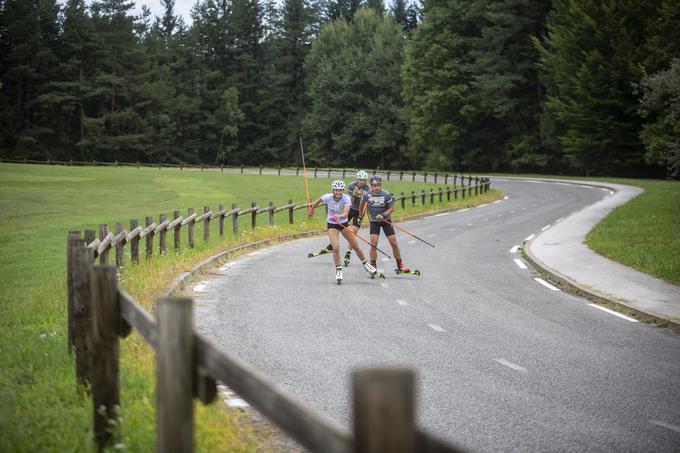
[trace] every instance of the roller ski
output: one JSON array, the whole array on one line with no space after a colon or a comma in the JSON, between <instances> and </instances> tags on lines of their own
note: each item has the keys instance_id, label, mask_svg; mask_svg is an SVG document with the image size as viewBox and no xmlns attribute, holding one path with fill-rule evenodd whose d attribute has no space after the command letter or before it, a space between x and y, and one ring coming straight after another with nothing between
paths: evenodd
<instances>
[{"instance_id":1,"label":"roller ski","mask_svg":"<svg viewBox=\"0 0 680 453\"><path fill-rule=\"evenodd\" d=\"M362 262L364 268L369 274L371 279L375 279L377 277L384 279L385 279L385 277L383 273L377 270L377 268L370 264L366 261Z\"/></svg>"},{"instance_id":2,"label":"roller ski","mask_svg":"<svg viewBox=\"0 0 680 453\"><path fill-rule=\"evenodd\" d=\"M344 256L343 261L345 267L347 267L349 265L350 261L351 251L348 250Z\"/></svg>"},{"instance_id":3,"label":"roller ski","mask_svg":"<svg viewBox=\"0 0 680 453\"><path fill-rule=\"evenodd\" d=\"M343 276L342 269L341 267L336 267L336 281L338 285L341 285Z\"/></svg>"},{"instance_id":4,"label":"roller ski","mask_svg":"<svg viewBox=\"0 0 680 453\"><path fill-rule=\"evenodd\" d=\"M324 248L317 252L310 253L308 254L308 258L311 258L329 253L333 252L332 251L332 247L330 246L328 246Z\"/></svg>"},{"instance_id":5,"label":"roller ski","mask_svg":"<svg viewBox=\"0 0 680 453\"><path fill-rule=\"evenodd\" d=\"M420 276L421 274L419 270L412 270L402 263L401 263L395 271L397 275L404 274L408 274L413 275Z\"/></svg>"}]
</instances>

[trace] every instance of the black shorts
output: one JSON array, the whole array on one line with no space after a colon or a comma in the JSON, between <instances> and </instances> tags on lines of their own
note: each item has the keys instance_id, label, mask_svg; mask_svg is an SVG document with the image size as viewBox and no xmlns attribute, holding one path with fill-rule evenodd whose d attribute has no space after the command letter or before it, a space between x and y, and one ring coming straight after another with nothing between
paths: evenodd
<instances>
[{"instance_id":1,"label":"black shorts","mask_svg":"<svg viewBox=\"0 0 680 453\"><path fill-rule=\"evenodd\" d=\"M330 223L327 222L327 229L336 229L341 231L344 229L340 224L336 224ZM349 226L349 222L346 222L342 224L344 227L348 227Z\"/></svg>"},{"instance_id":2,"label":"black shorts","mask_svg":"<svg viewBox=\"0 0 680 453\"><path fill-rule=\"evenodd\" d=\"M351 207L348 216L348 222L351 222L352 225L356 227L360 227L359 221L360 215L359 211L352 208Z\"/></svg>"},{"instance_id":3,"label":"black shorts","mask_svg":"<svg viewBox=\"0 0 680 453\"><path fill-rule=\"evenodd\" d=\"M395 231L392 225L386 222L381 221L377 222L370 222L370 235L379 235L381 227L387 237L391 236L395 234Z\"/></svg>"}]
</instances>

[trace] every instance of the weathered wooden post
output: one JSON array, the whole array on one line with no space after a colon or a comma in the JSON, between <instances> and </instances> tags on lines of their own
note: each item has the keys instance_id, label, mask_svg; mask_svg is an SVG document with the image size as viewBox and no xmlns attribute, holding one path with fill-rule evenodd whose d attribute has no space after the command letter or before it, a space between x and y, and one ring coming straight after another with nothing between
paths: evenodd
<instances>
[{"instance_id":1,"label":"weathered wooden post","mask_svg":"<svg viewBox=\"0 0 680 453\"><path fill-rule=\"evenodd\" d=\"M370 369L355 371L352 375L353 397L354 453L412 453L416 451L416 439L415 416L416 412L415 397L415 377L413 371L405 369L384 369Z\"/></svg>"},{"instance_id":2,"label":"weathered wooden post","mask_svg":"<svg viewBox=\"0 0 680 453\"><path fill-rule=\"evenodd\" d=\"M177 222L174 227L173 242L173 246L175 254L180 252L181 238L181 222ZM180 211L176 209L173 213L173 219L178 219L180 216Z\"/></svg>"},{"instance_id":3,"label":"weathered wooden post","mask_svg":"<svg viewBox=\"0 0 680 453\"><path fill-rule=\"evenodd\" d=\"M431 188L430 191L430 204L433 205L434 203L434 198L435 192L434 194L434 189Z\"/></svg>"},{"instance_id":4,"label":"weathered wooden post","mask_svg":"<svg viewBox=\"0 0 680 453\"><path fill-rule=\"evenodd\" d=\"M446 189L447 198L447 202L450 202L451 200L451 190L449 186L447 186Z\"/></svg>"},{"instance_id":5,"label":"weathered wooden post","mask_svg":"<svg viewBox=\"0 0 680 453\"><path fill-rule=\"evenodd\" d=\"M236 203L232 203L232 211L234 211L233 215L232 216L232 230L234 237L238 237L238 229L239 231L238 224L238 216L237 205Z\"/></svg>"},{"instance_id":6,"label":"weathered wooden post","mask_svg":"<svg viewBox=\"0 0 680 453\"><path fill-rule=\"evenodd\" d=\"M422 206L425 206L426 200L426 194L424 189L421 189L421 198Z\"/></svg>"},{"instance_id":7,"label":"weathered wooden post","mask_svg":"<svg viewBox=\"0 0 680 453\"><path fill-rule=\"evenodd\" d=\"M99 236L100 244L103 243L108 234L108 225L104 224L99 224ZM103 246L101 253L99 254L99 258L100 264L108 264L108 248Z\"/></svg>"},{"instance_id":8,"label":"weathered wooden post","mask_svg":"<svg viewBox=\"0 0 680 453\"><path fill-rule=\"evenodd\" d=\"M224 171L224 164L222 163L221 162L220 167L221 173L225 172Z\"/></svg>"},{"instance_id":9,"label":"weathered wooden post","mask_svg":"<svg viewBox=\"0 0 680 453\"><path fill-rule=\"evenodd\" d=\"M251 214L251 226L253 230L256 228L257 218L257 211L256 209L252 209ZM254 208L258 205L257 204L254 200L251 205L252 208Z\"/></svg>"},{"instance_id":10,"label":"weathered wooden post","mask_svg":"<svg viewBox=\"0 0 680 453\"><path fill-rule=\"evenodd\" d=\"M448 184L448 175L446 172L444 176L445 178L444 184L446 184L444 185Z\"/></svg>"},{"instance_id":11,"label":"weathered wooden post","mask_svg":"<svg viewBox=\"0 0 680 453\"><path fill-rule=\"evenodd\" d=\"M316 180L317 176L318 168L315 167L314 172L314 177Z\"/></svg>"},{"instance_id":12,"label":"weathered wooden post","mask_svg":"<svg viewBox=\"0 0 680 453\"><path fill-rule=\"evenodd\" d=\"M453 178L453 185L455 188L456 184L457 174L456 176L454 173Z\"/></svg>"},{"instance_id":13,"label":"weathered wooden post","mask_svg":"<svg viewBox=\"0 0 680 453\"><path fill-rule=\"evenodd\" d=\"M78 384L87 386L91 381L91 374L93 346L92 341L92 319L91 272L94 265L94 251L80 244L74 249L73 278L73 343L75 351L76 371L76 376Z\"/></svg>"},{"instance_id":14,"label":"weathered wooden post","mask_svg":"<svg viewBox=\"0 0 680 453\"><path fill-rule=\"evenodd\" d=\"M167 226L161 226L159 233L159 254L163 256L167 254L167 242L166 238L167 232ZM167 218L165 214L160 214L159 219L159 225L163 225Z\"/></svg>"},{"instance_id":15,"label":"weathered wooden post","mask_svg":"<svg viewBox=\"0 0 680 453\"><path fill-rule=\"evenodd\" d=\"M261 163L259 166L259 175L263 175L262 174L263 165Z\"/></svg>"},{"instance_id":16,"label":"weathered wooden post","mask_svg":"<svg viewBox=\"0 0 680 453\"><path fill-rule=\"evenodd\" d=\"M424 182L427 182L427 178L428 174L426 171L424 174Z\"/></svg>"},{"instance_id":17,"label":"weathered wooden post","mask_svg":"<svg viewBox=\"0 0 680 453\"><path fill-rule=\"evenodd\" d=\"M415 177L416 173L414 171L412 174L412 181L415 181Z\"/></svg>"},{"instance_id":18,"label":"weathered wooden post","mask_svg":"<svg viewBox=\"0 0 680 453\"><path fill-rule=\"evenodd\" d=\"M347 169L343 168L342 173L342 178L345 179L346 177L346 170Z\"/></svg>"},{"instance_id":19,"label":"weathered wooden post","mask_svg":"<svg viewBox=\"0 0 680 453\"><path fill-rule=\"evenodd\" d=\"M244 170L244 165L242 164L240 164L240 173L243 174Z\"/></svg>"},{"instance_id":20,"label":"weathered wooden post","mask_svg":"<svg viewBox=\"0 0 680 453\"><path fill-rule=\"evenodd\" d=\"M466 188L463 186L461 189L461 195L462 199L465 199L466 195Z\"/></svg>"},{"instance_id":21,"label":"weathered wooden post","mask_svg":"<svg viewBox=\"0 0 680 453\"><path fill-rule=\"evenodd\" d=\"M273 226L274 224L274 205L272 201L271 200L268 204L269 208L269 226Z\"/></svg>"},{"instance_id":22,"label":"weathered wooden post","mask_svg":"<svg viewBox=\"0 0 680 453\"><path fill-rule=\"evenodd\" d=\"M412 208L414 208L416 204L416 198L415 191L411 191L411 194Z\"/></svg>"},{"instance_id":23,"label":"weathered wooden post","mask_svg":"<svg viewBox=\"0 0 680 453\"><path fill-rule=\"evenodd\" d=\"M300 167L296 167L296 176L299 176L299 173Z\"/></svg>"},{"instance_id":24,"label":"weathered wooden post","mask_svg":"<svg viewBox=\"0 0 680 453\"><path fill-rule=\"evenodd\" d=\"M438 174L436 171L434 174L434 181L435 185L437 182Z\"/></svg>"},{"instance_id":25,"label":"weathered wooden post","mask_svg":"<svg viewBox=\"0 0 680 453\"><path fill-rule=\"evenodd\" d=\"M390 178L391 171L388 170L386 176L386 178L389 182Z\"/></svg>"},{"instance_id":26,"label":"weathered wooden post","mask_svg":"<svg viewBox=\"0 0 680 453\"><path fill-rule=\"evenodd\" d=\"M438 188L438 194L439 200L438 200L440 204L443 200L443 192L441 188Z\"/></svg>"},{"instance_id":27,"label":"weathered wooden post","mask_svg":"<svg viewBox=\"0 0 680 453\"><path fill-rule=\"evenodd\" d=\"M145 246L145 254L147 259L151 258L153 254L153 238L155 234L153 230L146 233L146 237ZM148 229L154 222L153 221L153 217L149 216L145 216L145 225Z\"/></svg>"},{"instance_id":28,"label":"weathered wooden post","mask_svg":"<svg viewBox=\"0 0 680 453\"><path fill-rule=\"evenodd\" d=\"M118 331L120 322L118 302L116 270L114 266L102 265L93 268L91 274L91 285L93 324L92 385L92 391L94 414L94 426L95 442L100 450L111 443L113 437L111 429L117 421L120 404L119 351Z\"/></svg>"},{"instance_id":29,"label":"weathered wooden post","mask_svg":"<svg viewBox=\"0 0 680 453\"><path fill-rule=\"evenodd\" d=\"M131 261L135 264L139 264L139 246L140 238L138 233L134 238L132 238L130 242L131 256ZM130 224L130 232L132 233L139 225L138 219L131 219Z\"/></svg>"},{"instance_id":30,"label":"weathered wooden post","mask_svg":"<svg viewBox=\"0 0 680 453\"><path fill-rule=\"evenodd\" d=\"M75 310L74 306L75 294L75 271L76 267L75 263L76 257L76 248L84 246L84 240L81 239L79 231L70 231L67 237L67 326L68 350L70 353L74 344L74 324Z\"/></svg>"},{"instance_id":31,"label":"weathered wooden post","mask_svg":"<svg viewBox=\"0 0 680 453\"><path fill-rule=\"evenodd\" d=\"M117 221L115 228L116 235L120 239L116 242L115 249L115 256L116 266L119 270L124 267L124 248L126 241L124 237L121 238L120 236L123 231L123 224Z\"/></svg>"},{"instance_id":32,"label":"weathered wooden post","mask_svg":"<svg viewBox=\"0 0 680 453\"><path fill-rule=\"evenodd\" d=\"M158 333L156 357L156 409L157 429L156 452L193 452L193 388L194 336L192 326L192 300L187 298L162 298L157 301L156 314Z\"/></svg>"},{"instance_id":33,"label":"weathered wooden post","mask_svg":"<svg viewBox=\"0 0 680 453\"><path fill-rule=\"evenodd\" d=\"M332 169L328 168L328 178L332 177L331 176L331 170Z\"/></svg>"},{"instance_id":34,"label":"weathered wooden post","mask_svg":"<svg viewBox=\"0 0 680 453\"><path fill-rule=\"evenodd\" d=\"M458 189L456 188L455 187L453 192L454 194L454 201L458 199Z\"/></svg>"},{"instance_id":35,"label":"weathered wooden post","mask_svg":"<svg viewBox=\"0 0 680 453\"><path fill-rule=\"evenodd\" d=\"M281 165L278 165L278 176L282 175L281 174Z\"/></svg>"},{"instance_id":36,"label":"weathered wooden post","mask_svg":"<svg viewBox=\"0 0 680 453\"><path fill-rule=\"evenodd\" d=\"M203 227L203 238L204 242L208 242L209 241L210 233L210 216L206 216L204 220ZM210 211L209 206L204 206L204 214L208 213Z\"/></svg>"},{"instance_id":37,"label":"weathered wooden post","mask_svg":"<svg viewBox=\"0 0 680 453\"><path fill-rule=\"evenodd\" d=\"M219 234L220 238L223 238L224 234L224 227L225 215L224 211L225 209L224 204L219 204L219 212L221 213L219 216Z\"/></svg>"},{"instance_id":38,"label":"weathered wooden post","mask_svg":"<svg viewBox=\"0 0 680 453\"><path fill-rule=\"evenodd\" d=\"M401 208L404 209L405 209L405 195L403 191L401 193Z\"/></svg>"},{"instance_id":39,"label":"weathered wooden post","mask_svg":"<svg viewBox=\"0 0 680 453\"><path fill-rule=\"evenodd\" d=\"M188 230L188 247L190 248L194 248L195 243L194 242L194 228L195 220L194 222L195 216L191 218L192 214L194 214L194 209L192 208L188 208L188 216L186 220L188 220L187 224Z\"/></svg>"},{"instance_id":40,"label":"weathered wooden post","mask_svg":"<svg viewBox=\"0 0 680 453\"><path fill-rule=\"evenodd\" d=\"M403 179L403 176L404 172L402 171L400 171L400 181L404 180Z\"/></svg>"},{"instance_id":41,"label":"weathered wooden post","mask_svg":"<svg viewBox=\"0 0 680 453\"><path fill-rule=\"evenodd\" d=\"M288 203L291 207L289 209L289 224L294 224L294 211L293 200L291 200L289 199Z\"/></svg>"}]
</instances>

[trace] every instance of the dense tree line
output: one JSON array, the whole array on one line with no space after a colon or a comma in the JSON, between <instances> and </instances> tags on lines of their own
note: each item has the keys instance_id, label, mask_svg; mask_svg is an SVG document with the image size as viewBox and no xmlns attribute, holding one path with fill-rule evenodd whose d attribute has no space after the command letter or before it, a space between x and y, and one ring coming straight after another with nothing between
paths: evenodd
<instances>
[{"instance_id":1,"label":"dense tree line","mask_svg":"<svg viewBox=\"0 0 680 453\"><path fill-rule=\"evenodd\" d=\"M388 6L380 0L199 0L192 10L190 26L174 14L174 0L161 0L165 14L153 18L147 9L135 17L132 0L0 0L0 156L8 158L245 164L298 164L300 135L305 138L311 164L391 168L419 167L438 170L531 171L593 175L680 175L680 2L668 0L422 0L394 0Z\"/></svg>"}]
</instances>

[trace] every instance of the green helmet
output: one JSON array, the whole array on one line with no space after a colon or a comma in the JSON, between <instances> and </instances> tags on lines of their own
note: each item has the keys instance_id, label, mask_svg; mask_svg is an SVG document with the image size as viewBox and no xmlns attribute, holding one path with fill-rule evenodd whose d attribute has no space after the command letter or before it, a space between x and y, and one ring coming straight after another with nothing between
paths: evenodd
<instances>
[{"instance_id":1,"label":"green helmet","mask_svg":"<svg viewBox=\"0 0 680 453\"><path fill-rule=\"evenodd\" d=\"M356 173L356 179L359 180L366 180L368 179L368 175L366 171L362 170L358 170Z\"/></svg>"}]
</instances>

